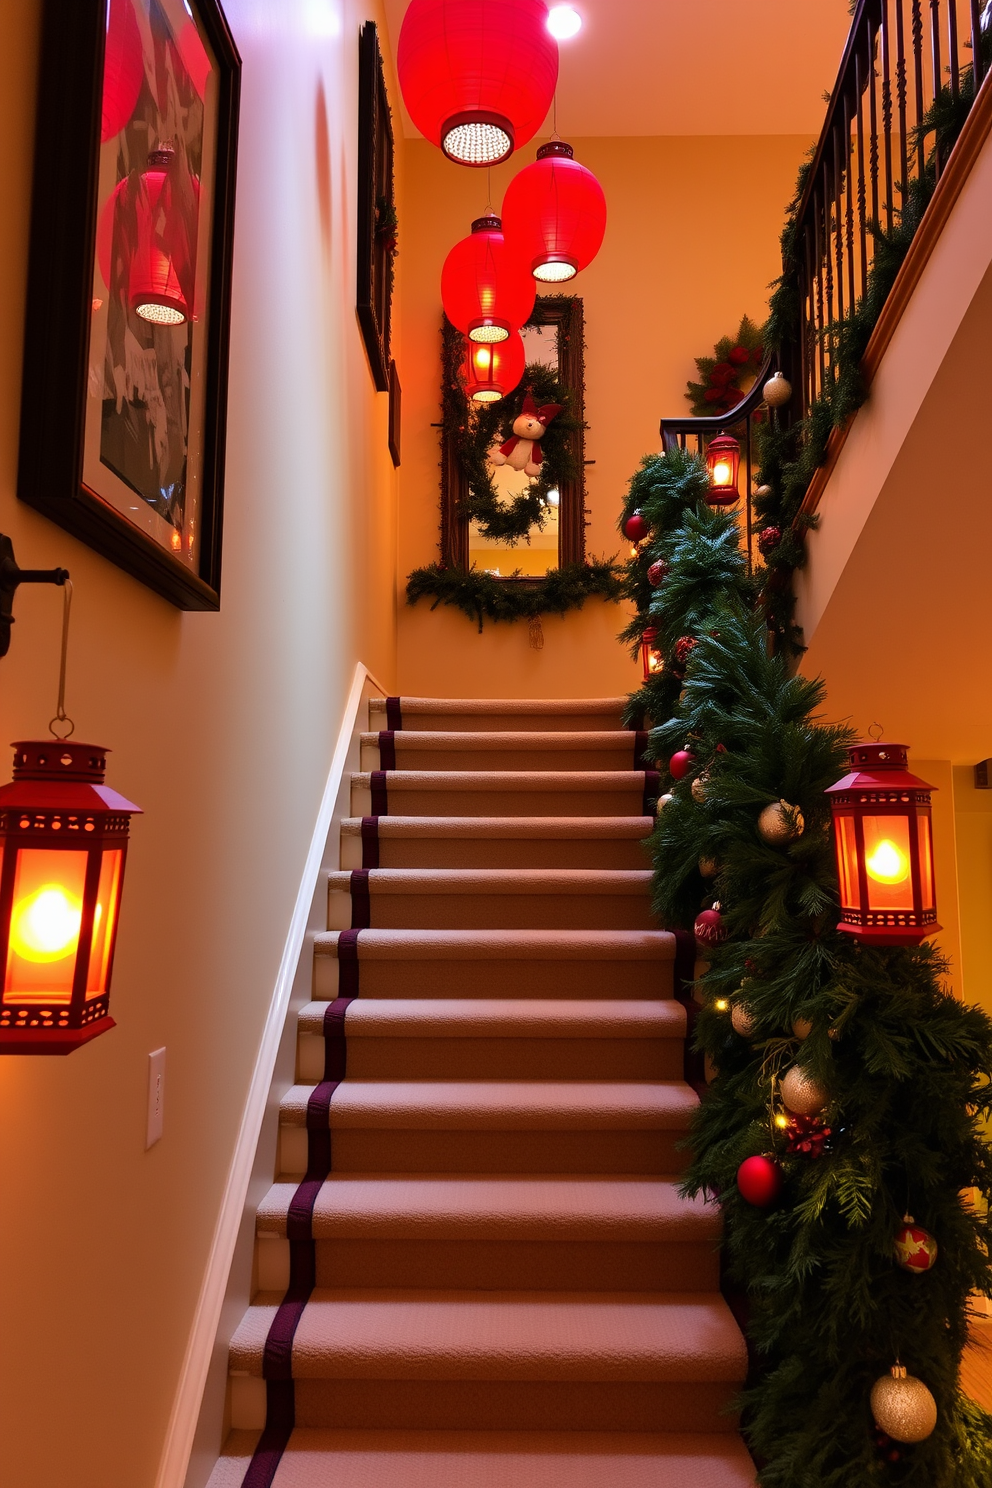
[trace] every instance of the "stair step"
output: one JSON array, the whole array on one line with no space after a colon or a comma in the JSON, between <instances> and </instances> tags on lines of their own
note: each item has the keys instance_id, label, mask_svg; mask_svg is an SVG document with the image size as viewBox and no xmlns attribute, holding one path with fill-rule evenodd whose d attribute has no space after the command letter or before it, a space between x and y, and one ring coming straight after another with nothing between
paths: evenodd
<instances>
[{"instance_id":1,"label":"stair step","mask_svg":"<svg viewBox=\"0 0 992 1488\"><path fill-rule=\"evenodd\" d=\"M358 999L349 1005L345 1019L348 1077L360 1079L483 1079L673 1080L682 1077L686 1015L682 1003L667 1000L417 999ZM301 1082L322 1080L325 1059L324 1016L331 1003L315 1001L302 1007L299 1017L298 1075Z\"/></svg>"},{"instance_id":2,"label":"stair step","mask_svg":"<svg viewBox=\"0 0 992 1488\"><path fill-rule=\"evenodd\" d=\"M385 730L393 726L403 730L450 731L516 731L520 730L561 731L618 729L622 726L621 720L627 699L622 697L598 699L559 700L501 699L440 699L410 697L399 699L399 723L390 723L384 698L371 698L369 705L370 729Z\"/></svg>"},{"instance_id":3,"label":"stair step","mask_svg":"<svg viewBox=\"0 0 992 1488\"><path fill-rule=\"evenodd\" d=\"M367 925L379 929L440 928L463 929L573 929L590 928L646 930L656 926L650 907L651 872L627 870L377 869L360 878L348 872L328 872L328 930Z\"/></svg>"},{"instance_id":4,"label":"stair step","mask_svg":"<svg viewBox=\"0 0 992 1488\"><path fill-rule=\"evenodd\" d=\"M755 1467L739 1436L726 1430L709 1434L512 1431L469 1432L449 1431L347 1431L297 1427L278 1471L277 1488L507 1488L508 1483L517 1488L755 1488ZM206 1488L240 1488L259 1433L233 1432Z\"/></svg>"},{"instance_id":5,"label":"stair step","mask_svg":"<svg viewBox=\"0 0 992 1488\"><path fill-rule=\"evenodd\" d=\"M631 1430L734 1430L735 1421L725 1412L747 1372L744 1342L720 1294L495 1292L484 1298L471 1291L316 1289L303 1309L291 1352L298 1424L305 1426L368 1428ZM245 1315L230 1344L231 1372L260 1377L265 1339L281 1298L263 1292Z\"/></svg>"},{"instance_id":6,"label":"stair step","mask_svg":"<svg viewBox=\"0 0 992 1488\"><path fill-rule=\"evenodd\" d=\"M656 775L642 770L585 771L423 771L403 770L384 772L382 784L386 802L385 809L377 803L373 811L372 774L363 772L351 775L351 815L360 817L391 814L422 817L507 816L629 816L646 814L645 797L657 798Z\"/></svg>"},{"instance_id":7,"label":"stair step","mask_svg":"<svg viewBox=\"0 0 992 1488\"><path fill-rule=\"evenodd\" d=\"M347 818L341 824L341 869L427 867L450 868L539 868L642 869L647 861L644 841L654 826L652 817L451 817L440 819L416 817L384 816L376 819L374 861L363 845L363 819Z\"/></svg>"},{"instance_id":8,"label":"stair step","mask_svg":"<svg viewBox=\"0 0 992 1488\"><path fill-rule=\"evenodd\" d=\"M334 1090L329 1112L335 1172L543 1173L613 1173L673 1176L685 1169L686 1155L678 1148L699 1101L684 1082L504 1081L361 1081L348 1078ZM280 1104L281 1172L286 1175L302 1173L307 1165L306 1111L312 1087L298 1084L286 1092Z\"/></svg>"},{"instance_id":9,"label":"stair step","mask_svg":"<svg viewBox=\"0 0 992 1488\"><path fill-rule=\"evenodd\" d=\"M672 995L675 937L666 931L515 930L368 930L357 933L357 965L352 965L350 992L360 991L362 998L493 998L512 993L514 998L662 998ZM314 996L335 999L342 989L338 963L339 932L330 932L314 937Z\"/></svg>"},{"instance_id":10,"label":"stair step","mask_svg":"<svg viewBox=\"0 0 992 1488\"><path fill-rule=\"evenodd\" d=\"M582 730L573 732L491 731L486 732L406 730L399 732L373 732L361 734L361 770L441 771L574 771L625 770L644 768L638 757L638 735L628 730Z\"/></svg>"},{"instance_id":11,"label":"stair step","mask_svg":"<svg viewBox=\"0 0 992 1488\"><path fill-rule=\"evenodd\" d=\"M721 1227L718 1207L681 1197L675 1184L656 1179L524 1178L333 1176L322 1185L313 1210L318 1286L331 1286L344 1279L359 1287L417 1287L427 1278L443 1276L449 1286L461 1288L614 1291L716 1291L718 1284L718 1243ZM288 1209L297 1185L282 1183L271 1187L257 1210L259 1285L262 1290L286 1289L289 1277Z\"/></svg>"}]
</instances>

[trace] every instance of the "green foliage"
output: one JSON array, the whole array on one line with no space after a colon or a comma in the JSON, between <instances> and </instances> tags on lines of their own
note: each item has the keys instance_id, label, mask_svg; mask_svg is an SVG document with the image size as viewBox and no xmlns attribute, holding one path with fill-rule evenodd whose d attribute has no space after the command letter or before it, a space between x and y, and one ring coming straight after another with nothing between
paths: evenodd
<instances>
[{"instance_id":1,"label":"green foliage","mask_svg":"<svg viewBox=\"0 0 992 1488\"><path fill-rule=\"evenodd\" d=\"M723 414L736 405L750 387L763 361L763 330L745 315L742 319L736 335L722 337L715 345L713 355L694 359L700 381L688 381L686 396L694 416L709 416Z\"/></svg>"},{"instance_id":2,"label":"green foliage","mask_svg":"<svg viewBox=\"0 0 992 1488\"><path fill-rule=\"evenodd\" d=\"M550 614L560 615L582 606L587 598L596 597L614 601L622 596L622 569L610 559L552 569L540 580L525 579L518 573L498 579L474 567L468 570L434 564L415 570L407 580L407 602L412 605L424 597L434 597L433 610L441 604L456 607L476 622L481 633L485 619L510 622Z\"/></svg>"}]
</instances>

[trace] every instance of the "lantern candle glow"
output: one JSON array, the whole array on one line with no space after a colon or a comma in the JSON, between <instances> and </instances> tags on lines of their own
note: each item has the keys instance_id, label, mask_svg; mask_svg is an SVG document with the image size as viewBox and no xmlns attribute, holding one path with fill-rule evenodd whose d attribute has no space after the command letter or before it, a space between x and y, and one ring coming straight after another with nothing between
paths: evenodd
<instances>
[{"instance_id":1,"label":"lantern candle glow","mask_svg":"<svg viewBox=\"0 0 992 1488\"><path fill-rule=\"evenodd\" d=\"M662 673L664 669L664 659L662 650L656 645L658 633L657 628L648 626L643 630L642 637L641 654L644 680L648 681Z\"/></svg>"},{"instance_id":2,"label":"lantern candle glow","mask_svg":"<svg viewBox=\"0 0 992 1488\"><path fill-rule=\"evenodd\" d=\"M707 503L713 506L733 505L739 498L738 477L740 454L740 446L737 439L727 434L721 434L713 438L707 447L706 462L710 480L710 488L707 494Z\"/></svg>"}]
</instances>

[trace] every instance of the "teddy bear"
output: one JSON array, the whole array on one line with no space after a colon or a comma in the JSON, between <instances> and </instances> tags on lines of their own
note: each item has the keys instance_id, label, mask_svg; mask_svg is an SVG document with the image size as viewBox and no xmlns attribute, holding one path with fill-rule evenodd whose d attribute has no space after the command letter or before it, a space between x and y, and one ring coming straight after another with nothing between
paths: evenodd
<instances>
[{"instance_id":1,"label":"teddy bear","mask_svg":"<svg viewBox=\"0 0 992 1488\"><path fill-rule=\"evenodd\" d=\"M512 437L499 446L495 446L489 451L488 458L494 466L507 465L532 477L538 476L543 459L540 441L552 419L562 410L563 405L548 404L537 409L530 391L524 395L521 412L512 425Z\"/></svg>"}]
</instances>

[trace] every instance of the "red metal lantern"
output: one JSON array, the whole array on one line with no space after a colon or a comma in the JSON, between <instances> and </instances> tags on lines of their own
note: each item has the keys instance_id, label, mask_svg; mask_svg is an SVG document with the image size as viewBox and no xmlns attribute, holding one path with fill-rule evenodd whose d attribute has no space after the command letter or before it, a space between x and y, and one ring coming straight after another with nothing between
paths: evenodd
<instances>
[{"instance_id":1,"label":"red metal lantern","mask_svg":"<svg viewBox=\"0 0 992 1488\"><path fill-rule=\"evenodd\" d=\"M534 281L505 245L500 217L488 216L473 221L471 234L456 244L449 253L442 268L441 283L442 301L447 318L473 342L501 342L525 324L533 309L536 293Z\"/></svg>"},{"instance_id":2,"label":"red metal lantern","mask_svg":"<svg viewBox=\"0 0 992 1488\"><path fill-rule=\"evenodd\" d=\"M572 146L562 141L552 141L538 148L536 161L515 175L505 194L502 211L508 248L525 263L536 280L553 283L567 281L593 261L601 246L606 228L607 211L605 196L596 176L573 158Z\"/></svg>"},{"instance_id":3,"label":"red metal lantern","mask_svg":"<svg viewBox=\"0 0 992 1488\"><path fill-rule=\"evenodd\" d=\"M649 626L645 628L642 634L641 654L644 680L648 681L662 673L664 669L664 659L663 652L656 644L658 631L656 627Z\"/></svg>"},{"instance_id":4,"label":"red metal lantern","mask_svg":"<svg viewBox=\"0 0 992 1488\"><path fill-rule=\"evenodd\" d=\"M517 387L524 374L526 359L525 347L519 332L513 331L505 341L494 343L465 342L465 354L460 373L467 399L479 403L497 402Z\"/></svg>"},{"instance_id":5,"label":"red metal lantern","mask_svg":"<svg viewBox=\"0 0 992 1488\"><path fill-rule=\"evenodd\" d=\"M404 17L397 46L397 70L403 97L414 125L454 162L479 168L500 162L533 137L547 115L554 96L558 72L558 47L547 28L547 7L543 0L411 0Z\"/></svg>"},{"instance_id":6,"label":"red metal lantern","mask_svg":"<svg viewBox=\"0 0 992 1488\"><path fill-rule=\"evenodd\" d=\"M141 37L132 0L108 0L102 95L101 141L106 142L119 133L133 116L144 77Z\"/></svg>"},{"instance_id":7,"label":"red metal lantern","mask_svg":"<svg viewBox=\"0 0 992 1488\"><path fill-rule=\"evenodd\" d=\"M738 477L740 454L740 446L737 439L727 434L721 434L713 438L707 447L706 462L710 480L710 488L706 498L711 506L732 505L739 499Z\"/></svg>"},{"instance_id":8,"label":"red metal lantern","mask_svg":"<svg viewBox=\"0 0 992 1488\"><path fill-rule=\"evenodd\" d=\"M850 749L851 771L829 789L840 891L841 915L839 929L875 944L916 944L942 928L937 922L930 804L932 787L908 771L906 745L863 741Z\"/></svg>"},{"instance_id":9,"label":"red metal lantern","mask_svg":"<svg viewBox=\"0 0 992 1488\"><path fill-rule=\"evenodd\" d=\"M14 744L14 781L0 789L0 967L4 971L0 1008L0 1054L67 1054L115 1025L107 1009L131 815L141 810L104 784L107 751L101 746L52 739Z\"/></svg>"}]
</instances>

